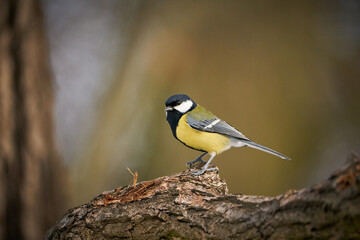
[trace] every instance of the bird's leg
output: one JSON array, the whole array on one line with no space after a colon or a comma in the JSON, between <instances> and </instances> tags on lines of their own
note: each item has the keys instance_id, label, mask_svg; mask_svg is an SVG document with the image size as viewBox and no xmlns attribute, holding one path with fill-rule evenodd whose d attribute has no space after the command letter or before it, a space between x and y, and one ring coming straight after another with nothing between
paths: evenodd
<instances>
[{"instance_id":1,"label":"bird's leg","mask_svg":"<svg viewBox=\"0 0 360 240\"><path fill-rule=\"evenodd\" d=\"M193 168L194 164L195 164L200 161L200 162L205 163L204 159L203 161L202 158L203 157L208 153L206 152L204 153L194 160L192 161L190 161L186 163L186 167L189 169Z\"/></svg>"},{"instance_id":2,"label":"bird's leg","mask_svg":"<svg viewBox=\"0 0 360 240\"><path fill-rule=\"evenodd\" d=\"M207 169L209 170L213 170L213 168L208 169L208 167L213 159L216 155L216 153L212 152L214 153L210 153L210 158L204 166L199 170L192 172L192 175L197 176L203 174Z\"/></svg>"}]
</instances>

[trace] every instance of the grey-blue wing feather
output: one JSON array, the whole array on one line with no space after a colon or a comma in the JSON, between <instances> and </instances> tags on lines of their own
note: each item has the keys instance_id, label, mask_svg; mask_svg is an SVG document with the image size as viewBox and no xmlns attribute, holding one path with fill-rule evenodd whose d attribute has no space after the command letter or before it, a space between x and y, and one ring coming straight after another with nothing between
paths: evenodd
<instances>
[{"instance_id":1,"label":"grey-blue wing feather","mask_svg":"<svg viewBox=\"0 0 360 240\"><path fill-rule=\"evenodd\" d=\"M226 135L232 137L241 139L248 140L245 136L233 127L224 121L218 118L206 119L201 119L197 120L194 118L189 114L187 118L187 124L191 127L199 131L209 132L223 134L221 135Z\"/></svg>"},{"instance_id":2,"label":"grey-blue wing feather","mask_svg":"<svg viewBox=\"0 0 360 240\"><path fill-rule=\"evenodd\" d=\"M284 159L290 160L290 158L286 156L271 149L256 143L247 138L240 132L230 125L224 121L218 118L213 114L207 110L198 105L199 111L194 113L190 112L187 116L187 124L194 129L199 131L216 133L224 135L238 139L242 143L247 146L269 153Z\"/></svg>"},{"instance_id":3,"label":"grey-blue wing feather","mask_svg":"<svg viewBox=\"0 0 360 240\"><path fill-rule=\"evenodd\" d=\"M193 128L200 131L205 131L204 129L208 126L213 123L217 120L217 118L207 119L203 119L199 120L199 121L193 118L189 115L187 118L187 124Z\"/></svg>"}]
</instances>

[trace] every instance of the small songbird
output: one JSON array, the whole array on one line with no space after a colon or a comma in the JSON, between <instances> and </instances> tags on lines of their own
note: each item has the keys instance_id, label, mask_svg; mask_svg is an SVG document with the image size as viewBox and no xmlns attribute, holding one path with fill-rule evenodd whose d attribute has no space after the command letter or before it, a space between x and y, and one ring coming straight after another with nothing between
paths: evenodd
<instances>
[{"instance_id":1,"label":"small songbird","mask_svg":"<svg viewBox=\"0 0 360 240\"><path fill-rule=\"evenodd\" d=\"M201 159L207 154L211 155L209 159L201 169L192 173L194 175L202 175L208 168L208 167L215 156L227 150L232 147L239 147L248 146L274 155L286 160L290 160L290 158L284 155L266 147L256 143L247 138L243 134L227 123L219 118L209 111L194 102L189 96L182 94L178 94L172 96L166 100L165 105L166 117L175 138L185 145L196 150L204 152L204 153L194 160L186 163L187 167L199 162L205 162Z\"/></svg>"}]
</instances>

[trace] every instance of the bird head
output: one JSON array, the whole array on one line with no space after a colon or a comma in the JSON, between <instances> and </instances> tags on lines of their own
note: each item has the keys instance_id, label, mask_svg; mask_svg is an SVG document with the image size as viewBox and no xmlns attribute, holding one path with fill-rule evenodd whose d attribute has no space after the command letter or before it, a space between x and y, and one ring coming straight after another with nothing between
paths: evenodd
<instances>
[{"instance_id":1,"label":"bird head","mask_svg":"<svg viewBox=\"0 0 360 240\"><path fill-rule=\"evenodd\" d=\"M165 110L167 114L171 112L179 114L179 113L182 115L196 107L197 104L188 96L184 94L177 94L168 98L165 103Z\"/></svg>"},{"instance_id":2,"label":"bird head","mask_svg":"<svg viewBox=\"0 0 360 240\"><path fill-rule=\"evenodd\" d=\"M196 107L197 105L189 96L182 94L177 94L172 96L166 100L165 105L166 118L172 130L173 135L177 138L176 133L176 129L179 121L182 116Z\"/></svg>"}]
</instances>

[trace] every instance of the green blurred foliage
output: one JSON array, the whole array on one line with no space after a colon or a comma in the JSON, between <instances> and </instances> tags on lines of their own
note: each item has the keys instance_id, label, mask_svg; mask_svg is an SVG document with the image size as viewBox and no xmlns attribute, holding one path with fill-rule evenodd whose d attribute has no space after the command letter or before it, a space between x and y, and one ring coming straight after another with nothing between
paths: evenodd
<instances>
[{"instance_id":1,"label":"green blurred foliage","mask_svg":"<svg viewBox=\"0 0 360 240\"><path fill-rule=\"evenodd\" d=\"M252 140L291 157L293 161L286 161L250 148L234 148L216 157L213 163L220 168L220 174L227 182L231 193L267 195L277 195L287 190L304 187L327 176L331 171L343 163L349 150L359 150L360 115L359 106L360 68L359 11L352 11L353 0L346 3L339 1L325 2L317 1L192 1L141 1L138 8L138 16L132 27L130 46L120 65L114 63L116 76L98 104L96 124L85 147L80 149L73 167L73 184L76 191L75 202L84 202L99 192L128 184L132 178L125 167L138 172L140 181L167 175L184 170L186 162L195 159L200 153L186 147L174 139L165 118L164 101L174 93L185 93L239 130Z\"/></svg>"}]
</instances>

